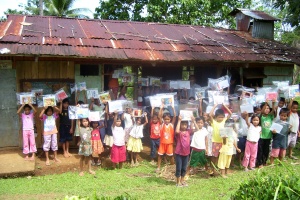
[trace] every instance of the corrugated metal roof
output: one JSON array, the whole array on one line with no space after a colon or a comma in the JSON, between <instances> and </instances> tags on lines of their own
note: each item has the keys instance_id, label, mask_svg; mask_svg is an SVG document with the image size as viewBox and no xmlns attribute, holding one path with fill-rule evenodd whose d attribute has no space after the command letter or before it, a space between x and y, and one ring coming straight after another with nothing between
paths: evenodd
<instances>
[{"instance_id":1,"label":"corrugated metal roof","mask_svg":"<svg viewBox=\"0 0 300 200\"><path fill-rule=\"evenodd\" d=\"M132 61L169 61L173 62L182 61L195 61L200 62L215 61L220 62L224 61L249 62L287 62L300 64L300 51L294 48L291 48L272 40L252 38L250 34L246 32L198 26L153 23L121 21L99 20L64 18L45 16L31 16L9 15L7 21L0 24L0 48L8 48L10 51L9 55L44 55L107 59L114 59Z\"/></svg>"},{"instance_id":2,"label":"corrugated metal roof","mask_svg":"<svg viewBox=\"0 0 300 200\"><path fill-rule=\"evenodd\" d=\"M254 19L260 20L273 21L278 21L281 19L277 18L276 18L268 14L263 11L253 10L238 8L235 9L231 12L228 14L233 16L235 15L239 12L241 12L245 15L250 17Z\"/></svg>"}]
</instances>

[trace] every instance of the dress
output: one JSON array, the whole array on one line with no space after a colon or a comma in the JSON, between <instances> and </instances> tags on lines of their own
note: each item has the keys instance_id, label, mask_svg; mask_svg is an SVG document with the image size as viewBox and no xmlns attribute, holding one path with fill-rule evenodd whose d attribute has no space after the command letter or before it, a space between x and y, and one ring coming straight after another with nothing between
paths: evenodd
<instances>
[{"instance_id":1,"label":"dress","mask_svg":"<svg viewBox=\"0 0 300 200\"><path fill-rule=\"evenodd\" d=\"M143 130L144 126L142 125L136 126L138 125L134 125L130 132L129 137L129 139L127 145L127 149L128 151L137 152L141 152L142 149L143 151L143 147L141 139L143 136Z\"/></svg>"},{"instance_id":2,"label":"dress","mask_svg":"<svg viewBox=\"0 0 300 200\"><path fill-rule=\"evenodd\" d=\"M230 134L232 135L226 138L226 144L223 144L222 147L219 152L220 152L219 158L218 161L218 167L221 169L229 168L231 161L233 153L234 145L233 145L235 141L235 136L234 134ZM232 131L234 132L233 129Z\"/></svg>"},{"instance_id":3,"label":"dress","mask_svg":"<svg viewBox=\"0 0 300 200\"><path fill-rule=\"evenodd\" d=\"M104 150L103 145L101 141L99 129L94 129L91 133L91 141L93 153L92 154L93 157L98 157L100 153L101 154Z\"/></svg>"},{"instance_id":4,"label":"dress","mask_svg":"<svg viewBox=\"0 0 300 200\"><path fill-rule=\"evenodd\" d=\"M90 127L84 128L85 127L80 127L80 137L81 139L79 147L79 153L78 153L79 155L90 156L92 153L91 136L91 133L92 129Z\"/></svg>"}]
</instances>

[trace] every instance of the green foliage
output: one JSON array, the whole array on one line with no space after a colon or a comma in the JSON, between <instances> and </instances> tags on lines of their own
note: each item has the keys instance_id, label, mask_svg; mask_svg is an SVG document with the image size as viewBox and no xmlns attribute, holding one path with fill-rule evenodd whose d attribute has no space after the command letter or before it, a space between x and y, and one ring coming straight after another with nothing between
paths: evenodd
<instances>
[{"instance_id":1,"label":"green foliage","mask_svg":"<svg viewBox=\"0 0 300 200\"><path fill-rule=\"evenodd\" d=\"M68 195L63 199L66 200L135 200L135 198L131 198L129 194L118 196L113 198L109 197L99 196L95 193L94 194L92 197L88 197L74 196L68 196Z\"/></svg>"},{"instance_id":2,"label":"green foliage","mask_svg":"<svg viewBox=\"0 0 300 200\"><path fill-rule=\"evenodd\" d=\"M238 7L249 8L251 4L251 0L242 1L230 0L140 0L136 1L132 0L107 0L109 1L100 0L100 6L96 9L95 18L105 19L126 20L156 22L179 24L187 24L211 26L226 25L230 27L235 27L234 18L228 15L229 12Z\"/></svg>"},{"instance_id":3,"label":"green foliage","mask_svg":"<svg viewBox=\"0 0 300 200\"><path fill-rule=\"evenodd\" d=\"M258 173L255 177L244 183L242 183L236 193L234 193L231 197L232 200L255 199L294 199L292 200L300 199L300 180L298 174L294 173L290 170L288 174L285 175L280 173L276 173L272 175L264 173Z\"/></svg>"},{"instance_id":4,"label":"green foliage","mask_svg":"<svg viewBox=\"0 0 300 200\"><path fill-rule=\"evenodd\" d=\"M287 31L283 33L282 32L281 38L281 42L286 43L290 45L295 47L300 48L300 26L294 29L294 30L289 32Z\"/></svg>"},{"instance_id":5,"label":"green foliage","mask_svg":"<svg viewBox=\"0 0 300 200\"><path fill-rule=\"evenodd\" d=\"M277 0L275 1L274 2L274 7L280 10L287 10L286 16L284 17L284 21L291 24L293 26L300 26L300 1L298 0Z\"/></svg>"}]
</instances>

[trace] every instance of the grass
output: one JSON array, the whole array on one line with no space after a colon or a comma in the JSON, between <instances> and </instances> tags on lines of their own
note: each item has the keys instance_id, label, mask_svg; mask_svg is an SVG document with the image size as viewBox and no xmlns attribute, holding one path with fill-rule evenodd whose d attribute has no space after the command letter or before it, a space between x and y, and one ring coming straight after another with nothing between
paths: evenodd
<instances>
[{"instance_id":1,"label":"grass","mask_svg":"<svg viewBox=\"0 0 300 200\"><path fill-rule=\"evenodd\" d=\"M103 196L114 197L128 193L132 197L138 199L225 199L229 199L231 195L237 190L240 183L249 180L249 178L256 175L257 171L250 172L246 172L239 170L226 179L220 177L210 178L203 178L203 174L200 173L195 176L191 177L188 181L189 186L184 188L175 188L175 182L169 181L157 176L154 172L156 166L152 166L146 162L142 162L139 167L132 168L126 167L121 170L111 170L101 169L97 170L96 178L88 174L82 177L78 176L78 173L71 172L62 174L33 177L29 177L8 179L0 179L0 199L63 199L66 195L71 196L93 196L95 192L99 197ZM266 167L261 170L270 175L279 174L288 174L287 167L299 174L300 172L300 164L293 164L295 161L289 159L284 163L286 167L277 166L273 167ZM297 150L294 155L299 156L299 150Z\"/></svg>"}]
</instances>

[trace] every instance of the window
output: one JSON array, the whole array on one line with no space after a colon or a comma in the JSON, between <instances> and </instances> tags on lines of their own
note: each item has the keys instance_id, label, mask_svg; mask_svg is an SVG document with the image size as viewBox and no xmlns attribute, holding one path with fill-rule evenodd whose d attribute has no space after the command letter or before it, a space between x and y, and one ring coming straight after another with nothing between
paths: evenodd
<instances>
[{"instance_id":1,"label":"window","mask_svg":"<svg viewBox=\"0 0 300 200\"><path fill-rule=\"evenodd\" d=\"M99 66L97 65L91 65L85 64L81 64L80 67L80 75L83 76L99 76Z\"/></svg>"}]
</instances>

